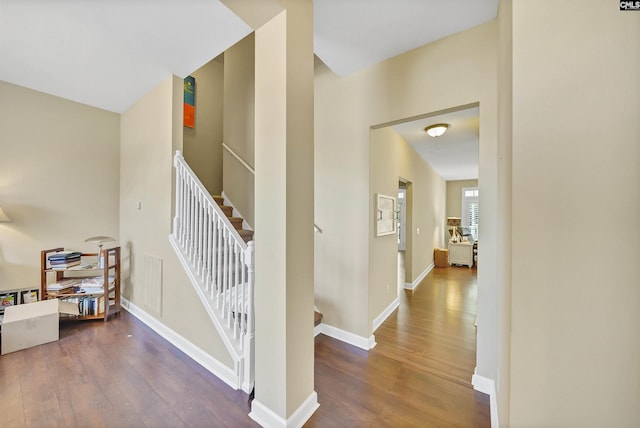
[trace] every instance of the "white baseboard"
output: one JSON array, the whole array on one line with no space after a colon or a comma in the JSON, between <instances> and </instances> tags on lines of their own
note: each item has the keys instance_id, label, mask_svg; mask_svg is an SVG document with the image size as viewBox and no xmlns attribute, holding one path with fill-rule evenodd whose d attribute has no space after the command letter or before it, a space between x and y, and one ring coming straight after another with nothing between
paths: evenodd
<instances>
[{"instance_id":1,"label":"white baseboard","mask_svg":"<svg viewBox=\"0 0 640 428\"><path fill-rule=\"evenodd\" d=\"M317 334L321 333L336 339L352 345L365 350L373 349L376 345L374 334L367 338L363 337L329 325L324 323L317 326L319 331Z\"/></svg>"},{"instance_id":2,"label":"white baseboard","mask_svg":"<svg viewBox=\"0 0 640 428\"><path fill-rule=\"evenodd\" d=\"M235 374L233 369L226 366L180 335L126 299L122 298L120 303L124 309L149 327L154 331L190 357L199 364L214 375L222 380L231 387L237 390L241 387L239 379L239 367Z\"/></svg>"},{"instance_id":3,"label":"white baseboard","mask_svg":"<svg viewBox=\"0 0 640 428\"><path fill-rule=\"evenodd\" d=\"M384 309L380 315L373 320L372 327L372 331L375 332L380 326L393 312L399 305L399 299L396 297L389 305L388 307Z\"/></svg>"},{"instance_id":4,"label":"white baseboard","mask_svg":"<svg viewBox=\"0 0 640 428\"><path fill-rule=\"evenodd\" d=\"M307 420L312 416L319 406L317 399L317 394L314 390L309 396L290 417L286 420L261 403L256 399L252 400L251 411L248 416L263 427L275 428L279 427L286 428L301 428Z\"/></svg>"},{"instance_id":5,"label":"white baseboard","mask_svg":"<svg viewBox=\"0 0 640 428\"><path fill-rule=\"evenodd\" d=\"M475 374L475 369L472 378L472 384L475 390L490 395L491 428L499 428L499 422L497 402L495 382L491 379Z\"/></svg>"},{"instance_id":6,"label":"white baseboard","mask_svg":"<svg viewBox=\"0 0 640 428\"><path fill-rule=\"evenodd\" d=\"M419 277L415 279L412 283L406 283L404 284L404 288L410 290L415 290L417 287L421 282L435 266L433 262L421 273Z\"/></svg>"}]
</instances>

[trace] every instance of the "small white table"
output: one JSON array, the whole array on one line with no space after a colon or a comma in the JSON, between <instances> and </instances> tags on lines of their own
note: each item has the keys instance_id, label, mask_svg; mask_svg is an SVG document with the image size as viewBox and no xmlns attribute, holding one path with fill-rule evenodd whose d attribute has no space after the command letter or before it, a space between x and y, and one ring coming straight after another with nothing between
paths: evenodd
<instances>
[{"instance_id":1,"label":"small white table","mask_svg":"<svg viewBox=\"0 0 640 428\"><path fill-rule=\"evenodd\" d=\"M473 243L454 243L450 242L448 245L448 259L449 265L457 264L462 265L466 265L470 268L472 267L474 262Z\"/></svg>"}]
</instances>

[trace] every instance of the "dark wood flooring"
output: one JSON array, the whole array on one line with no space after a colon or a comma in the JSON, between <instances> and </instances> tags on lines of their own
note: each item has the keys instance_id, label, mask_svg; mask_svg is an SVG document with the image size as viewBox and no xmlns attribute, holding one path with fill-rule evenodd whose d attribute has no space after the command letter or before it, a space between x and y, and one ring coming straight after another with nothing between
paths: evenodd
<instances>
[{"instance_id":1,"label":"dark wood flooring","mask_svg":"<svg viewBox=\"0 0 640 428\"><path fill-rule=\"evenodd\" d=\"M247 394L230 388L125 311L108 322L62 323L58 341L0 357L0 427L249 427L258 426L247 416L250 411ZM464 268L435 268L415 292L401 292L400 307L376 332L377 347L367 352L322 335L316 338L315 382L320 406L305 427L490 427L488 396L474 391L469 384L475 361L475 270Z\"/></svg>"}]
</instances>

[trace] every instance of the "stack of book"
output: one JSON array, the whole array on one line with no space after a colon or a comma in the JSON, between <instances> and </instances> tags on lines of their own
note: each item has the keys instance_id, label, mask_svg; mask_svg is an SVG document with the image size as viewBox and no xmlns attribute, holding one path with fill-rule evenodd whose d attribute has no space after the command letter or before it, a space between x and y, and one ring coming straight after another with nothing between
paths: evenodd
<instances>
[{"instance_id":1,"label":"stack of book","mask_svg":"<svg viewBox=\"0 0 640 428\"><path fill-rule=\"evenodd\" d=\"M52 269L66 269L70 267L76 266L80 264L82 252L66 251L61 251L48 256L49 263Z\"/></svg>"},{"instance_id":2,"label":"stack of book","mask_svg":"<svg viewBox=\"0 0 640 428\"><path fill-rule=\"evenodd\" d=\"M47 292L52 295L60 295L65 294L74 293L80 289L81 283L81 279L67 279L59 282L47 284Z\"/></svg>"},{"instance_id":3,"label":"stack of book","mask_svg":"<svg viewBox=\"0 0 640 428\"><path fill-rule=\"evenodd\" d=\"M104 293L104 276L97 276L95 277L82 279L81 288L82 292L93 293ZM109 289L114 286L115 276L109 276L108 278L109 284L108 282Z\"/></svg>"},{"instance_id":4,"label":"stack of book","mask_svg":"<svg viewBox=\"0 0 640 428\"><path fill-rule=\"evenodd\" d=\"M79 305L78 306L78 315L85 316L89 315L92 316L97 316L104 313L105 309L105 300L104 296L75 296L64 299L67 302Z\"/></svg>"}]
</instances>

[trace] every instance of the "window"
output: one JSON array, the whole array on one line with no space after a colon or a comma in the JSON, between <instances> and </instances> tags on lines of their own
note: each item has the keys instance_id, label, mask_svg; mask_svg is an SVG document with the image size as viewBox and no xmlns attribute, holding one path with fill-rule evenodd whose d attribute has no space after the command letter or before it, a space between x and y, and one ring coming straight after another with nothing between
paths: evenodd
<instances>
[{"instance_id":1,"label":"window","mask_svg":"<svg viewBox=\"0 0 640 428\"><path fill-rule=\"evenodd\" d=\"M461 220L462 226L466 226L470 228L474 240L478 240L478 231L479 209L478 200L479 192L477 187L473 188L462 188L462 207Z\"/></svg>"}]
</instances>

